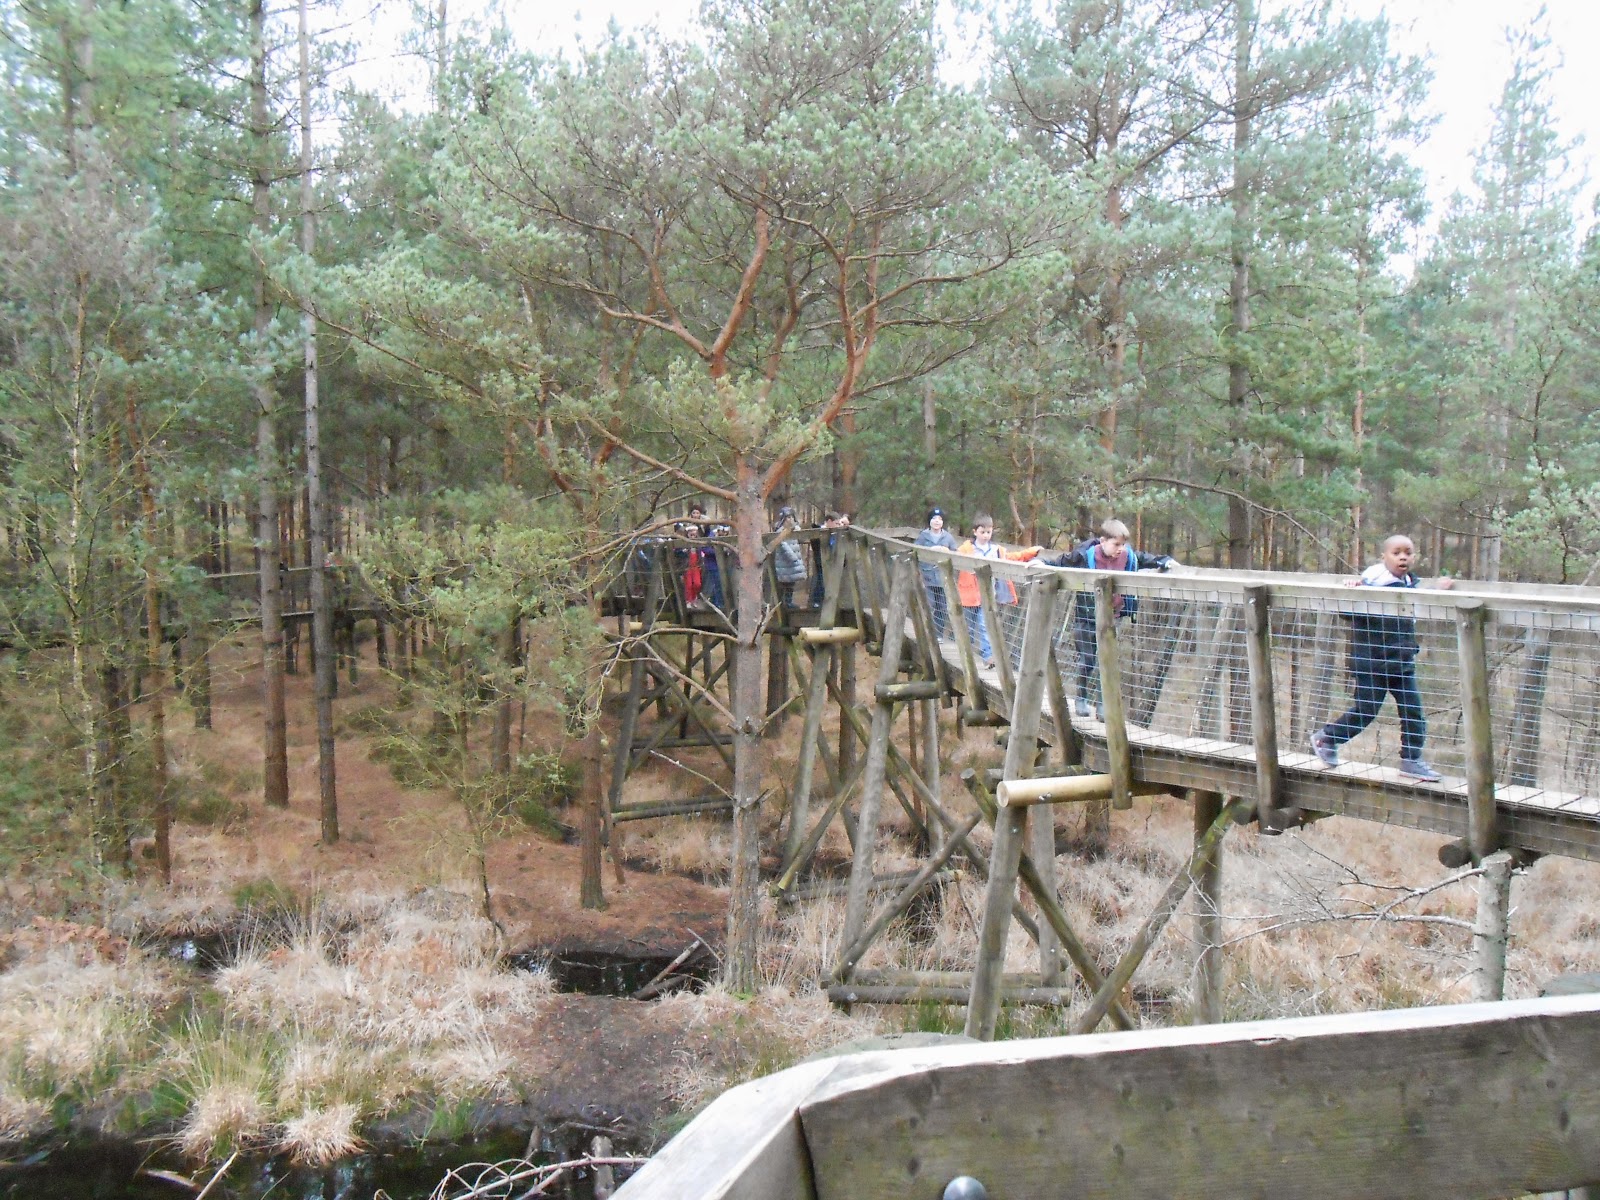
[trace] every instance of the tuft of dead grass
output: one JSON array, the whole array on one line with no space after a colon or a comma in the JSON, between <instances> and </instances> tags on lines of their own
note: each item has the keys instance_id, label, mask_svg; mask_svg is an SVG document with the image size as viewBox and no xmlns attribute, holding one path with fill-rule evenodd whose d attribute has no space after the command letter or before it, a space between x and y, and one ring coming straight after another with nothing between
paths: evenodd
<instances>
[{"instance_id":1,"label":"tuft of dead grass","mask_svg":"<svg viewBox=\"0 0 1600 1200\"><path fill-rule=\"evenodd\" d=\"M284 1121L279 1145L297 1161L320 1166L359 1152L365 1147L356 1132L357 1123L362 1114L358 1104L340 1104L328 1108L308 1110Z\"/></svg>"}]
</instances>

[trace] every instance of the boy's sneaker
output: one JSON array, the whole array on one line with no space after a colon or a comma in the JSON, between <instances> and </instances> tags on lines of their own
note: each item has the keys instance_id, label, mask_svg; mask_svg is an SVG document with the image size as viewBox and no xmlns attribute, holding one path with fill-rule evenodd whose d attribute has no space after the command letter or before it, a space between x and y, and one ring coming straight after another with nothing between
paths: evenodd
<instances>
[{"instance_id":1,"label":"boy's sneaker","mask_svg":"<svg viewBox=\"0 0 1600 1200\"><path fill-rule=\"evenodd\" d=\"M1320 730L1310 734L1310 746L1314 754L1321 762L1330 767L1335 767L1339 765L1339 761L1337 748Z\"/></svg>"},{"instance_id":2,"label":"boy's sneaker","mask_svg":"<svg viewBox=\"0 0 1600 1200\"><path fill-rule=\"evenodd\" d=\"M1400 771L1403 775L1423 781L1432 782L1441 780L1442 776L1424 761L1419 758L1406 758L1402 757L1400 761Z\"/></svg>"},{"instance_id":3,"label":"boy's sneaker","mask_svg":"<svg viewBox=\"0 0 1600 1200\"><path fill-rule=\"evenodd\" d=\"M1082 698L1077 698L1074 703L1074 714L1080 717L1088 717L1090 713L1090 709L1088 701Z\"/></svg>"}]
</instances>

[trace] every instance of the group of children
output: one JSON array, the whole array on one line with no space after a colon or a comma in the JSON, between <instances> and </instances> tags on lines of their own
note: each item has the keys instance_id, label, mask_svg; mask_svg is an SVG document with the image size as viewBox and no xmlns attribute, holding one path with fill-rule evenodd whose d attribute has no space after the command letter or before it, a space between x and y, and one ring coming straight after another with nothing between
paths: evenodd
<instances>
[{"instance_id":1,"label":"group of children","mask_svg":"<svg viewBox=\"0 0 1600 1200\"><path fill-rule=\"evenodd\" d=\"M1351 707L1310 735L1310 748L1319 760L1330 767L1339 765L1339 749L1374 721L1387 696L1393 696L1401 720L1401 774L1428 782L1441 777L1422 757L1428 729L1416 676L1417 641L1415 618L1398 614L1353 612L1344 614L1350 625L1348 666L1354 688ZM1037 560L1054 567L1112 570L1167 570L1180 564L1171 555L1146 553L1131 546L1128 526L1114 518L1102 522L1097 536L1053 557L1043 557L1043 546L1009 549L993 541L994 519L988 512L975 515L970 538L959 541L947 527L945 511L935 506L913 544L983 559L1023 562ZM778 510L771 549L775 577L784 605L793 607L797 586L810 574L809 607L820 608L823 600L823 557L838 535L813 540L810 570L796 541L784 535L798 527L794 510L786 505ZM1075 714L1100 716L1095 601L1090 591L1077 594L1072 609L1072 639L1076 660ZM1412 569L1417 558L1414 543L1404 535L1393 535L1383 542L1380 561L1346 586L1414 589L1422 586ZM994 649L976 573L957 569L955 602L983 665L993 666ZM691 549L683 573L685 597L692 607L723 606L722 584L715 554ZM952 607L938 563L922 561L919 565L938 639L952 637ZM707 538L726 535L727 527L706 522L704 509L696 503L675 530L680 537ZM1017 603L1016 587L1007 579L994 579L994 601L1003 606ZM1132 619L1138 598L1120 593L1114 598L1116 617ZM848 514L830 511L820 527L831 531L850 527ZM1432 586L1448 590L1454 582L1445 577Z\"/></svg>"},{"instance_id":2,"label":"group of children","mask_svg":"<svg viewBox=\"0 0 1600 1200\"><path fill-rule=\"evenodd\" d=\"M1377 717L1386 696L1393 695L1401 721L1400 773L1419 780L1436 782L1441 776L1422 758L1427 726L1416 676L1417 640L1415 618L1398 614L1353 612L1345 615L1350 622L1349 665L1353 688L1352 707L1310 735L1310 747L1319 760L1330 767L1339 765L1338 748L1358 735ZM1130 532L1123 522L1112 518L1103 522L1098 535L1045 562L1050 566L1110 570L1168 569L1180 564L1170 555L1145 553L1129 545ZM1093 593L1080 591L1073 604L1072 636L1076 660L1075 714L1102 716L1098 701L1098 646ZM960 545L946 528L944 510L934 507L914 544L985 558L1027 562L1040 557L1043 547L1008 550L993 543L993 518L985 512L974 517L972 538ZM1422 585L1411 570L1417 556L1413 542L1403 535L1393 535L1383 543L1381 560L1346 586L1414 589ZM992 665L993 652L975 574L961 571L957 577L958 600L970 635L986 665ZM950 630L947 595L936 564L921 562L921 572L939 638L948 638ZM1133 618L1138 598L1120 593L1114 599L1116 617ZM995 601L1000 604L1016 603L1015 587L1007 580L995 580ZM1454 582L1444 577L1433 586L1448 590Z\"/></svg>"}]
</instances>

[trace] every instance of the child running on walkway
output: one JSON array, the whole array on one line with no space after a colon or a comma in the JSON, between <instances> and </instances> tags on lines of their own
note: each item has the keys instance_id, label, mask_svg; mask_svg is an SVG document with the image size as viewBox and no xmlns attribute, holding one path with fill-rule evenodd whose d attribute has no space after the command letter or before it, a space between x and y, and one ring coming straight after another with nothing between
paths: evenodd
<instances>
[{"instance_id":1,"label":"child running on walkway","mask_svg":"<svg viewBox=\"0 0 1600 1200\"><path fill-rule=\"evenodd\" d=\"M967 629L977 648L984 667L993 667L993 650L982 607L981 596L976 576L971 570L957 573L958 595ZM996 560L1031 561L1044 548L1036 546L1014 551L1005 549L992 541L994 519L989 513L979 513L974 518L972 539L958 547L958 553ZM994 583L995 599L1000 604L1015 604L1017 597L1010 580L996 579Z\"/></svg>"},{"instance_id":2,"label":"child running on walkway","mask_svg":"<svg viewBox=\"0 0 1600 1200\"><path fill-rule=\"evenodd\" d=\"M1419 651L1415 618L1395 613L1346 613L1351 624L1348 667L1352 678L1354 698L1350 709L1309 736L1313 752L1327 766L1338 766L1338 748L1354 738L1376 718L1387 694L1394 696L1401 723L1401 774L1431 783L1442 778L1422 757L1428 729L1416 677L1416 658ZM1393 535L1383 542L1380 561L1367 569L1350 587L1418 588L1421 584L1411 570L1417 556L1413 542L1404 535ZM1455 585L1451 578L1442 578L1433 586L1446 591Z\"/></svg>"}]
</instances>

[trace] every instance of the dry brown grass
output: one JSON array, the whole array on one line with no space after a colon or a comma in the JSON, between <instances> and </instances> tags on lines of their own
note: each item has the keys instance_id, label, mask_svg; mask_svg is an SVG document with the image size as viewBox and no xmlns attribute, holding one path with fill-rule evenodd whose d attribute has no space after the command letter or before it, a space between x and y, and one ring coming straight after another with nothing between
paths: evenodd
<instances>
[{"instance_id":1,"label":"dry brown grass","mask_svg":"<svg viewBox=\"0 0 1600 1200\"><path fill-rule=\"evenodd\" d=\"M1231 830L1225 844L1223 914L1225 994L1228 1020L1450 1003L1469 999L1476 879L1437 864L1439 836L1335 817L1282 837L1261 837L1251 826ZM1116 814L1109 852L1095 860L1064 854L1057 859L1059 894L1070 921L1107 968L1127 949L1172 878L1185 866L1192 846L1191 809L1174 798L1139 801L1132 812ZM836 897L768 911L763 970L768 987L785 998L781 1008L755 1000L743 1018L793 1059L826 1043L928 1019L915 1008L858 1006L850 1019L832 1011L819 985L836 966L842 932L843 902ZM1530 996L1558 973L1600 970L1600 873L1590 864L1546 858L1515 878L1507 996ZM984 883L969 873L942 887L929 922L899 921L872 947L862 966L911 970L971 970L984 900ZM1178 1024L1191 1019L1196 952L1192 895L1167 926L1135 975L1133 1000L1146 1003L1146 1021ZM997 765L1000 754L989 731L975 730L948 742L942 791L953 810L968 811L958 772L965 766ZM1082 993L1063 1010L1008 1010L1001 1023L1008 1036L1065 1032L1086 1006ZM708 1095L743 1076L740 1065L704 1059L685 1065L679 1091L686 1098ZM877 871L901 870L917 861L902 818L879 833ZM1006 951L1007 971L1037 971L1037 951L1020 927L1013 924ZM1066 831L1083 819L1071 811L1056 817ZM958 1010L937 1019L959 1029ZM974 839L986 850L990 840L982 826Z\"/></svg>"},{"instance_id":2,"label":"dry brown grass","mask_svg":"<svg viewBox=\"0 0 1600 1200\"><path fill-rule=\"evenodd\" d=\"M84 958L73 946L51 946L0 974L0 1062L5 1066L0 1081L0 1136L18 1137L37 1130L58 1096L92 1098L108 1082L148 1059L160 1016L179 999L179 985L174 971L134 951L118 962Z\"/></svg>"},{"instance_id":3,"label":"dry brown grass","mask_svg":"<svg viewBox=\"0 0 1600 1200\"><path fill-rule=\"evenodd\" d=\"M494 927L472 914L472 900L426 891L399 899L357 894L346 905L316 907L285 944L262 939L215 974L213 999L201 999L174 1031L162 1033L164 1016L181 997L177 973L133 950L116 963L85 957L78 946L54 947L0 975L0 1058L9 1068L0 1080L0 1137L24 1136L48 1116L55 1097L75 1096L107 1101L166 1081L186 1099L173 1141L185 1154L204 1160L245 1145L281 1150L314 1161L326 1161L354 1149L360 1122L416 1098L479 1099L508 1094L513 1058L507 1044L515 1024L533 1017L550 984L541 972L510 972L499 965L501 946Z\"/></svg>"}]
</instances>

